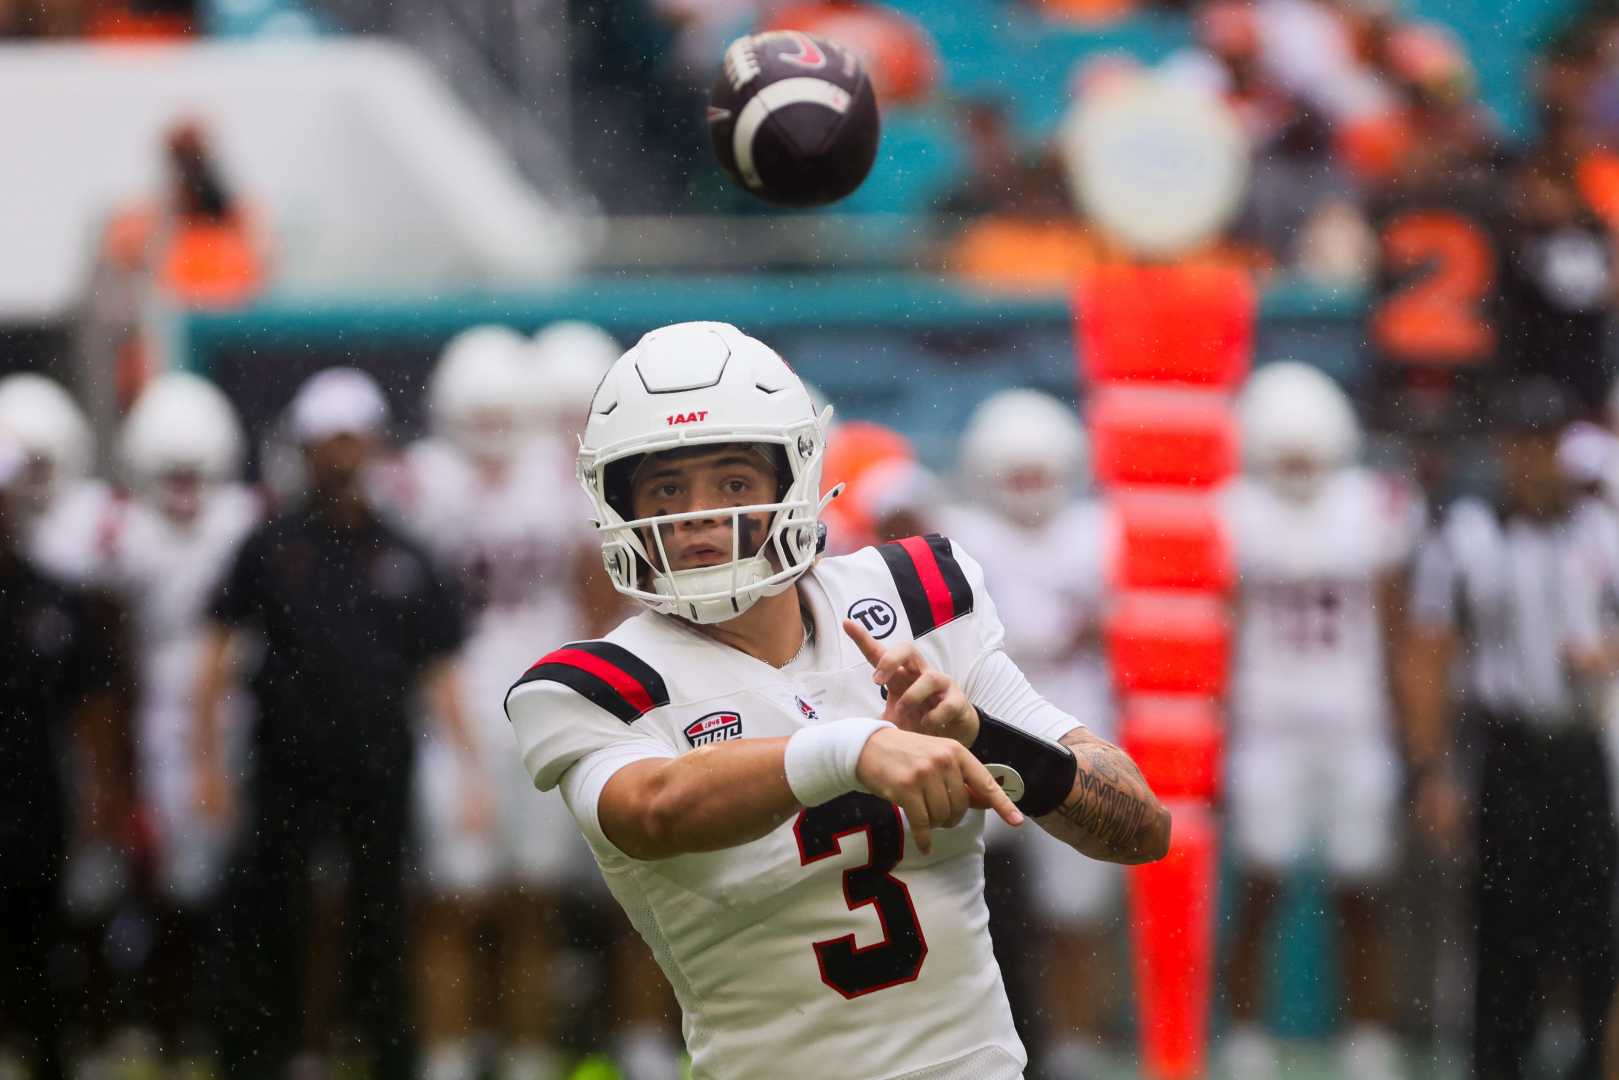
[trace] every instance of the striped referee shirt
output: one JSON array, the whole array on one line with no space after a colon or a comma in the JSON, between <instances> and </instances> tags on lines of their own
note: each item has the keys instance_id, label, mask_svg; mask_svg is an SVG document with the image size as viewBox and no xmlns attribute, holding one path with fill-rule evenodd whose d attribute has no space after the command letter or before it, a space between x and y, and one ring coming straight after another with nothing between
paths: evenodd
<instances>
[{"instance_id":1,"label":"striped referee shirt","mask_svg":"<svg viewBox=\"0 0 1619 1080\"><path fill-rule=\"evenodd\" d=\"M1593 649L1612 626L1613 599L1619 579L1619 525L1607 507L1586 502L1560 518L1536 519L1500 511L1478 499L1462 499L1455 504L1418 554L1411 589L1412 616L1421 627L1455 630L1462 635L1468 700L1489 712L1548 727L1561 727L1585 716L1588 704L1565 659L1571 649Z\"/></svg>"}]
</instances>

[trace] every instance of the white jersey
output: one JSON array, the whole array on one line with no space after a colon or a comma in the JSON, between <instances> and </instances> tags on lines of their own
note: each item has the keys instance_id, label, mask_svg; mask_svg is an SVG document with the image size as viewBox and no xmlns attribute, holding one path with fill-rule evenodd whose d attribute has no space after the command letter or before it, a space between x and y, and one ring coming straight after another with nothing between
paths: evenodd
<instances>
[{"instance_id":1,"label":"white jersey","mask_svg":"<svg viewBox=\"0 0 1619 1080\"><path fill-rule=\"evenodd\" d=\"M184 528L141 500L120 500L118 517L105 530L103 582L125 601L132 621L138 695L135 721L137 778L141 799L151 814L159 846L158 878L171 897L183 903L200 902L214 893L221 883L231 841L231 829L196 814L198 780L194 696L201 670L208 608L217 585L229 571L240 545L263 519L266 507L258 493L242 485L225 485L207 493L194 520ZM233 693L221 704L221 733L227 767L234 776L244 763L249 712L245 695Z\"/></svg>"},{"instance_id":2,"label":"white jersey","mask_svg":"<svg viewBox=\"0 0 1619 1080\"><path fill-rule=\"evenodd\" d=\"M1318 723L1382 726L1388 714L1383 634L1376 593L1380 578L1411 558L1424 517L1419 499L1404 485L1359 467L1334 472L1314 499L1304 503L1283 496L1265 482L1248 477L1238 478L1223 494L1223 511L1234 545L1239 577L1239 617L1233 699L1239 723L1249 728Z\"/></svg>"},{"instance_id":3,"label":"white jersey","mask_svg":"<svg viewBox=\"0 0 1619 1080\"><path fill-rule=\"evenodd\" d=\"M950 535L980 557L986 580L1006 626L1006 651L1040 693L1103 735L1112 730L1111 688L1101 634L1106 599L1105 578L1107 543L1106 513L1100 502L1074 501L1039 526L1025 527L1000 514L977 506L952 509L945 517Z\"/></svg>"},{"instance_id":4,"label":"white jersey","mask_svg":"<svg viewBox=\"0 0 1619 1080\"><path fill-rule=\"evenodd\" d=\"M574 483L565 483L552 445L535 443L497 479L479 471L468 457L443 440L427 438L406 449L388 489L391 508L458 583L469 608L469 634L458 653L459 681L471 729L498 812L494 829L479 833L467 830L461 817L464 764L434 724L421 749L417 791L423 874L430 887L460 894L480 892L510 882L547 887L576 878L591 865L565 808L534 793L530 779L511 755L511 737L503 706L512 675L530 665L547 644L580 635L582 618L575 593L579 553L599 544L579 508L585 497Z\"/></svg>"},{"instance_id":5,"label":"white jersey","mask_svg":"<svg viewBox=\"0 0 1619 1080\"><path fill-rule=\"evenodd\" d=\"M513 672L535 660L535 643L564 640L579 633L582 619L575 592L578 554L598 541L578 510L585 496L575 486L558 484L559 470L547 447L532 446L496 480L479 471L467 457L442 440L428 438L406 449L391 501L406 527L428 547L445 571L457 578L469 608L469 637L462 650L463 683L475 693L474 707L479 719L504 738L503 688Z\"/></svg>"},{"instance_id":6,"label":"white jersey","mask_svg":"<svg viewBox=\"0 0 1619 1080\"><path fill-rule=\"evenodd\" d=\"M109 554L123 511L123 498L108 485L100 480L91 479L77 482L57 496L32 524L27 543L29 557L48 573L60 579L82 586L104 585L109 568Z\"/></svg>"},{"instance_id":7,"label":"white jersey","mask_svg":"<svg viewBox=\"0 0 1619 1080\"><path fill-rule=\"evenodd\" d=\"M199 673L203 633L208 607L218 583L226 575L243 540L265 518L265 503L258 493L243 485L225 485L205 495L196 519L183 527L140 500L126 501L117 527L107 534L105 579L128 602L135 629L134 641L139 662L141 700L178 708L190 700Z\"/></svg>"},{"instance_id":8,"label":"white jersey","mask_svg":"<svg viewBox=\"0 0 1619 1080\"><path fill-rule=\"evenodd\" d=\"M610 775L634 759L675 757L712 742L738 738L787 736L807 725L881 713L883 703L866 661L839 627L844 618L857 619L888 646L915 639L929 662L958 680L972 699L1000 717L987 672L1006 665L1001 626L976 564L942 537L915 538L819 561L798 582L817 632L801 656L781 670L713 641L677 619L646 613L629 620L602 641L571 644L543 658L510 692L507 705L524 761L540 789L561 788L613 892L664 968L683 1007L685 1036L696 1078L964 1078L999 1080L1019 1076L1025 1060L991 948L983 890L984 813L975 810L955 829L937 831L931 856L913 849L900 810L871 795L852 793L805 811L760 839L724 850L642 862L621 854L601 832L595 802ZM1077 722L1048 705L1038 714L1010 710L1002 717L1044 737L1057 738Z\"/></svg>"}]
</instances>

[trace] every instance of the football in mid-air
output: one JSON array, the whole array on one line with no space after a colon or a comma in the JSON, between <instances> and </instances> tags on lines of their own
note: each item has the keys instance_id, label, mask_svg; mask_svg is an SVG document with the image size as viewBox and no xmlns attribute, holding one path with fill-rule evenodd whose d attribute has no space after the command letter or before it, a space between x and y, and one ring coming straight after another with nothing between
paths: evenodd
<instances>
[{"instance_id":1,"label":"football in mid-air","mask_svg":"<svg viewBox=\"0 0 1619 1080\"><path fill-rule=\"evenodd\" d=\"M723 67L711 90L707 116L715 152L726 171L750 192L772 203L797 207L821 205L841 199L854 191L867 176L875 159L879 134L878 110L871 82L856 54L835 42L796 31L774 31L747 36L734 41L725 52Z\"/></svg>"}]
</instances>

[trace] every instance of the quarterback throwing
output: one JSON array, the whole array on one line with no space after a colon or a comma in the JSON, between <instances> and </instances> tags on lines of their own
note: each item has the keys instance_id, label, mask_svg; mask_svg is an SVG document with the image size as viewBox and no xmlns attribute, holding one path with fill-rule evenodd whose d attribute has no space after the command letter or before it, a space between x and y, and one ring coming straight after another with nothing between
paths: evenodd
<instances>
[{"instance_id":1,"label":"quarterback throwing","mask_svg":"<svg viewBox=\"0 0 1619 1080\"><path fill-rule=\"evenodd\" d=\"M821 463L830 408L817 416L801 381L771 349L724 323L682 323L650 332L612 367L596 393L580 450L579 474L596 510L605 563L616 589L649 608L601 640L570 643L540 659L511 689L506 703L525 765L541 790L559 788L613 891L676 989L695 1077L1018 1078L1026 1062L992 953L982 890L985 809L1017 827L1029 818L1085 855L1116 862L1149 862L1168 851L1170 818L1127 757L1035 691L1001 648L1003 633L977 563L944 536L917 537L835 558L821 557Z\"/></svg>"}]
</instances>

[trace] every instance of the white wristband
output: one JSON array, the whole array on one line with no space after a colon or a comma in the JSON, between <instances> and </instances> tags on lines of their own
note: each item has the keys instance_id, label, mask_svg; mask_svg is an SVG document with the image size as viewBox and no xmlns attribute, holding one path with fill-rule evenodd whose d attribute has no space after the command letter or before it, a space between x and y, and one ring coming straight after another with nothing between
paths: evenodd
<instances>
[{"instance_id":1,"label":"white wristband","mask_svg":"<svg viewBox=\"0 0 1619 1080\"><path fill-rule=\"evenodd\" d=\"M856 777L858 761L868 739L879 729L894 726L888 721L865 718L849 718L803 728L790 737L785 750L785 768L788 785L800 804L807 807L818 806L850 791L863 790Z\"/></svg>"}]
</instances>

